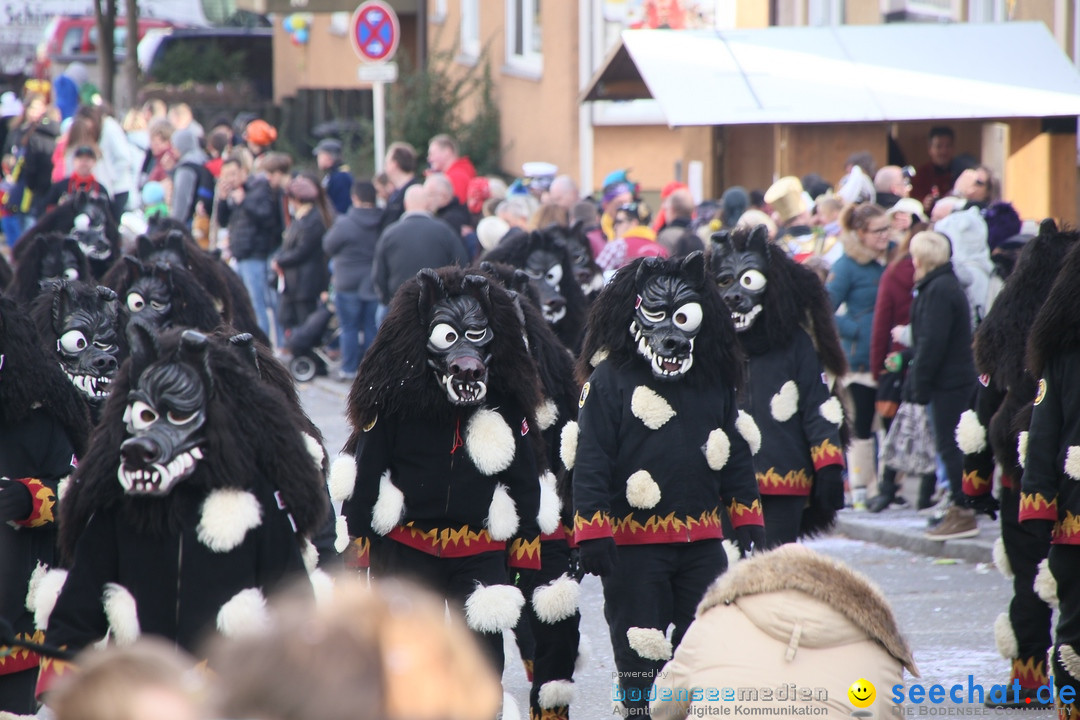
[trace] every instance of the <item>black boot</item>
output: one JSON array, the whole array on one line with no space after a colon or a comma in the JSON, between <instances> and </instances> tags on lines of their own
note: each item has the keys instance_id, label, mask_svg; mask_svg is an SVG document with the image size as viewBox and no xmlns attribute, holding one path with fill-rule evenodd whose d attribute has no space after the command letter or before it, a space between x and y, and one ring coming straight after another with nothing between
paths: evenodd
<instances>
[{"instance_id":1,"label":"black boot","mask_svg":"<svg viewBox=\"0 0 1080 720\"><path fill-rule=\"evenodd\" d=\"M878 485L878 494L868 502L868 510L873 513L880 513L896 501L897 486L896 481L896 471L887 467L882 474L881 479Z\"/></svg>"},{"instance_id":2,"label":"black boot","mask_svg":"<svg viewBox=\"0 0 1080 720\"><path fill-rule=\"evenodd\" d=\"M932 498L936 487L937 475L933 473L929 473L921 476L916 510L922 510L932 507L933 503Z\"/></svg>"}]
</instances>

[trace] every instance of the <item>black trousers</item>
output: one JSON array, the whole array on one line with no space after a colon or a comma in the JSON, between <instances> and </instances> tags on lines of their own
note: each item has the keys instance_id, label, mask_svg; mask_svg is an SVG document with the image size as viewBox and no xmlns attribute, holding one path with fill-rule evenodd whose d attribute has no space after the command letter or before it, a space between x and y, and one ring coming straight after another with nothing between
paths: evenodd
<instances>
[{"instance_id":1,"label":"black trousers","mask_svg":"<svg viewBox=\"0 0 1080 720\"><path fill-rule=\"evenodd\" d=\"M973 387L964 387L959 389L934 392L929 408L934 430L936 449L945 467L954 505L963 498L962 486L964 455L958 446L955 437L955 431L961 414L972 406Z\"/></svg>"},{"instance_id":2,"label":"black trousers","mask_svg":"<svg viewBox=\"0 0 1080 720\"><path fill-rule=\"evenodd\" d=\"M17 715L34 715L37 710L37 703L35 699L35 692L39 669L35 667L30 669L8 674L0 674L0 711L5 711Z\"/></svg>"},{"instance_id":3,"label":"black trousers","mask_svg":"<svg viewBox=\"0 0 1080 720\"><path fill-rule=\"evenodd\" d=\"M1080 546L1074 545L1057 544L1050 546L1048 557L1050 570L1057 582L1057 590L1059 601L1059 608L1054 643L1050 653L1052 669L1055 680L1055 697L1059 688L1071 685L1076 693L1080 696L1080 672L1069 673L1062 656L1067 659L1070 655L1080 654ZM1073 708L1078 706L1074 701Z\"/></svg>"},{"instance_id":4,"label":"black trousers","mask_svg":"<svg viewBox=\"0 0 1080 720\"><path fill-rule=\"evenodd\" d=\"M581 617L577 604L560 603L553 607L552 594L566 588L567 583L577 583L572 567L570 547L565 540L542 541L541 554L542 567L539 571L519 571L519 586L527 599L519 626L525 625L532 641L532 670L530 698L530 716L547 720L564 720L569 717L569 706L564 702L565 694L557 692L555 683L572 681L580 640L579 625Z\"/></svg>"},{"instance_id":5,"label":"black trousers","mask_svg":"<svg viewBox=\"0 0 1080 720\"><path fill-rule=\"evenodd\" d=\"M846 386L851 399L854 411L854 416L852 424L852 429L855 439L867 439L872 437L872 424L876 409L875 405L877 394L876 388L857 383L852 383Z\"/></svg>"},{"instance_id":6,"label":"black trousers","mask_svg":"<svg viewBox=\"0 0 1080 720\"><path fill-rule=\"evenodd\" d=\"M808 497L799 495L761 495L766 537L766 549L771 549L784 544L797 542L803 511L808 505Z\"/></svg>"},{"instance_id":7,"label":"black trousers","mask_svg":"<svg viewBox=\"0 0 1080 720\"><path fill-rule=\"evenodd\" d=\"M1017 641L1018 657L1013 659L1012 679L1020 679L1022 687L1037 687L1046 681L1045 661L1047 650L1051 645L1051 608L1036 593L1033 586L1039 563L1047 556L1049 545L1039 539L1018 522L1019 491L1003 487L1001 494L1001 536L1013 575L1013 595L1008 612L1009 620Z\"/></svg>"},{"instance_id":8,"label":"black trousers","mask_svg":"<svg viewBox=\"0 0 1080 720\"><path fill-rule=\"evenodd\" d=\"M618 686L613 688L613 699L622 701L631 717L648 717L648 691L656 674L668 660L692 621L698 604L709 586L727 567L726 555L719 539L688 543L620 546L615 572L603 579L606 618L613 648L616 668L619 673ZM668 626L674 624L669 651L665 638Z\"/></svg>"},{"instance_id":9,"label":"black trousers","mask_svg":"<svg viewBox=\"0 0 1080 720\"><path fill-rule=\"evenodd\" d=\"M381 559L379 566L385 574L405 578L425 587L446 598L450 605L463 614L466 601L477 589L478 584L485 586L509 584L505 552L499 551L487 552L461 558L446 558L434 556L392 540L383 540L378 548ZM503 632L482 632L470 628L490 658L497 673L501 676L504 664Z\"/></svg>"}]
</instances>

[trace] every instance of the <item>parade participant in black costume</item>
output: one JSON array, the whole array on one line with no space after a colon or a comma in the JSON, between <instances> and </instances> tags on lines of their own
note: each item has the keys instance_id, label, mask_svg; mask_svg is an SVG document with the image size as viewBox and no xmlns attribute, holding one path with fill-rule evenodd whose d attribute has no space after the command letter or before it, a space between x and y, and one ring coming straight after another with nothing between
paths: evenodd
<instances>
[{"instance_id":1,"label":"parade participant in black costume","mask_svg":"<svg viewBox=\"0 0 1080 720\"><path fill-rule=\"evenodd\" d=\"M1026 361L1029 372L1038 380L1026 445L1018 450L1024 463L1018 512L1021 528L1048 545L1047 572L1035 580L1041 597L1056 597L1059 604L1053 645L1049 648L1047 670L1056 688L1080 688L1080 483L1080 388L1075 381L1080 369L1080 306L1075 302L1080 290L1080 243L1074 242L1048 295L1032 325L1028 339ZM1057 692L1053 693L1060 718L1071 720L1080 716L1080 709L1075 696L1065 703Z\"/></svg>"},{"instance_id":2,"label":"parade participant in black costume","mask_svg":"<svg viewBox=\"0 0 1080 720\"><path fill-rule=\"evenodd\" d=\"M39 294L43 282L61 280L90 282L91 278L89 265L78 242L73 236L50 232L25 237L16 247L14 255L17 269L8 294L18 302L29 303Z\"/></svg>"},{"instance_id":3,"label":"parade participant in black costume","mask_svg":"<svg viewBox=\"0 0 1080 720\"><path fill-rule=\"evenodd\" d=\"M489 651L500 673L503 665L502 631L515 626L525 601L520 590L509 583L508 568L540 569L540 542L537 518L540 501L535 437L540 393L536 367L522 339L522 323L512 296L485 277L447 268L422 270L398 290L379 333L362 362L349 396L348 417L353 430L345 451L355 453L358 472L343 507L353 541L347 564L416 577L464 609L469 626Z\"/></svg>"},{"instance_id":4,"label":"parade participant in black costume","mask_svg":"<svg viewBox=\"0 0 1080 720\"><path fill-rule=\"evenodd\" d=\"M643 259L622 268L593 304L578 374L586 378L579 400L580 437L563 451L574 460L574 526L582 570L604 578L605 609L625 704L632 715L647 716L646 694L654 676L680 641L707 586L726 568L727 558L722 543L721 512L729 513L739 548L746 554L765 542L760 500L749 445L738 431L736 394L742 383L742 359L730 318L707 271L702 253L693 253L683 260ZM672 622L675 627L669 643L665 633Z\"/></svg>"},{"instance_id":5,"label":"parade participant in black costume","mask_svg":"<svg viewBox=\"0 0 1080 720\"><path fill-rule=\"evenodd\" d=\"M77 193L45 214L19 239L16 248L26 240L40 234L55 232L74 237L88 260L93 277L80 278L87 282L103 278L110 268L121 256L121 240L116 220L112 216L108 200L83 193Z\"/></svg>"},{"instance_id":6,"label":"parade participant in black costume","mask_svg":"<svg viewBox=\"0 0 1080 720\"><path fill-rule=\"evenodd\" d=\"M184 267L160 263L150 266L131 256L124 256L122 263L127 271L121 286L113 288L124 303L130 318L136 318L156 331L172 327L183 327L209 332L221 325L221 318L210 295Z\"/></svg>"},{"instance_id":7,"label":"parade participant in black costume","mask_svg":"<svg viewBox=\"0 0 1080 720\"><path fill-rule=\"evenodd\" d=\"M112 379L126 353L124 334L126 315L117 296L111 289L82 282L62 280L48 284L30 306L31 316L37 328L39 341L43 349L57 360L70 381L82 394L94 421L98 419L111 385Z\"/></svg>"},{"instance_id":8,"label":"parade participant in black costume","mask_svg":"<svg viewBox=\"0 0 1080 720\"><path fill-rule=\"evenodd\" d=\"M580 641L578 600L580 591L572 557L573 539L572 472L564 462L560 450L563 433L577 435L577 388L572 357L544 319L528 274L511 266L484 261L479 267L484 273L516 295L524 322L525 340L538 369L543 399L535 414L545 451L542 462L540 511L537 519L541 532L541 567L539 571L519 571L519 585L527 599L522 618L515 630L531 684L530 701L531 717L553 720L566 720L574 694L573 675L578 658Z\"/></svg>"},{"instance_id":9,"label":"parade participant in black costume","mask_svg":"<svg viewBox=\"0 0 1080 720\"><path fill-rule=\"evenodd\" d=\"M35 328L27 313L11 299L0 295L0 616L14 631L15 639L40 643L44 635L34 627L34 613L25 605L33 583L57 563L56 552L58 501L61 484L72 470L77 457L85 451L91 427L86 403L52 357L38 344ZM31 716L37 709L34 693L39 657L33 651L0 645L0 712Z\"/></svg>"},{"instance_id":10,"label":"parade participant in black costume","mask_svg":"<svg viewBox=\"0 0 1080 720\"><path fill-rule=\"evenodd\" d=\"M71 565L52 612L43 618L47 642L56 647L79 650L109 634L111 641L122 645L143 634L160 635L192 653L210 631L233 635L264 622L266 596L305 568L300 549L324 515L325 492L321 474L304 447L295 413L285 398L258 377L233 349L196 331L177 329L158 335L137 320L130 324L131 359L121 368L90 448L74 475L61 512L61 550ZM62 660L44 660L38 684L39 696L71 667Z\"/></svg>"},{"instance_id":11,"label":"parade participant in black costume","mask_svg":"<svg viewBox=\"0 0 1080 720\"><path fill-rule=\"evenodd\" d=\"M764 515L767 545L772 548L830 528L843 504L844 449L840 431L845 419L841 401L831 394L831 380L846 373L847 365L835 327L830 301L817 275L790 259L784 251L769 242L767 228L760 225L752 229L716 232L710 239L710 270L730 313L742 347L748 357L748 387L739 400L743 410L739 422L751 446Z\"/></svg>"},{"instance_id":12,"label":"parade participant in black costume","mask_svg":"<svg viewBox=\"0 0 1080 720\"><path fill-rule=\"evenodd\" d=\"M994 561L1001 573L1013 581L1013 596L1007 612L1000 614L994 626L998 651L1011 663L1009 685L1018 680L1022 689L1016 704L1003 704L999 707L1022 707L1047 680L1046 653L1051 644L1051 606L1038 595L1034 586L1040 565L1049 550L1048 538L1037 535L1019 522L1020 480L1023 471L1018 454L1019 438L1026 432L1038 383L1027 371L1024 359L1029 332L1069 251L1080 237L1075 231L1059 232L1052 220L1043 221L1038 235L1026 244L998 299L977 329L974 340L974 359L980 376L975 409L964 412L955 431L958 443L964 454L963 492L968 505L995 518L999 504L992 494L995 463L1001 466L1001 535L994 545Z\"/></svg>"},{"instance_id":13,"label":"parade participant in black costume","mask_svg":"<svg viewBox=\"0 0 1080 720\"><path fill-rule=\"evenodd\" d=\"M554 227L506 239L485 255L484 259L491 262L505 263L524 270L531 278L539 296L543 315L564 345L574 351L580 349L588 305L581 287L577 281L564 230Z\"/></svg>"}]
</instances>

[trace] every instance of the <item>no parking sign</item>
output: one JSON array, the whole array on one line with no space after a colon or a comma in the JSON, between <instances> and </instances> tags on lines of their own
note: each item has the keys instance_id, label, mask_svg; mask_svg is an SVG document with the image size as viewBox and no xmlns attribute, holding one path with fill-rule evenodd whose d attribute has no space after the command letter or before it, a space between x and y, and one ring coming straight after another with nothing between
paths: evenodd
<instances>
[{"instance_id":1,"label":"no parking sign","mask_svg":"<svg viewBox=\"0 0 1080 720\"><path fill-rule=\"evenodd\" d=\"M385 62L391 59L396 51L400 38L400 25L395 11L382 0L369 0L360 5L353 13L350 30L350 37L355 51L362 60L375 63Z\"/></svg>"}]
</instances>

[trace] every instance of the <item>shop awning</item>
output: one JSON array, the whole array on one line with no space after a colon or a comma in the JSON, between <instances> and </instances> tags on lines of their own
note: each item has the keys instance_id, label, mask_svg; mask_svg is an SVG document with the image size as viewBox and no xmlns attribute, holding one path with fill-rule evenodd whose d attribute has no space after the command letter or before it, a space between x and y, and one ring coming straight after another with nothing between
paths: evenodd
<instances>
[{"instance_id":1,"label":"shop awning","mask_svg":"<svg viewBox=\"0 0 1080 720\"><path fill-rule=\"evenodd\" d=\"M788 27L741 30L628 30L586 87L582 101L656 99L670 126L790 123L809 123L1080 116L1080 74L1041 22L1009 22L989 24L889 24L870 26Z\"/></svg>"}]
</instances>

